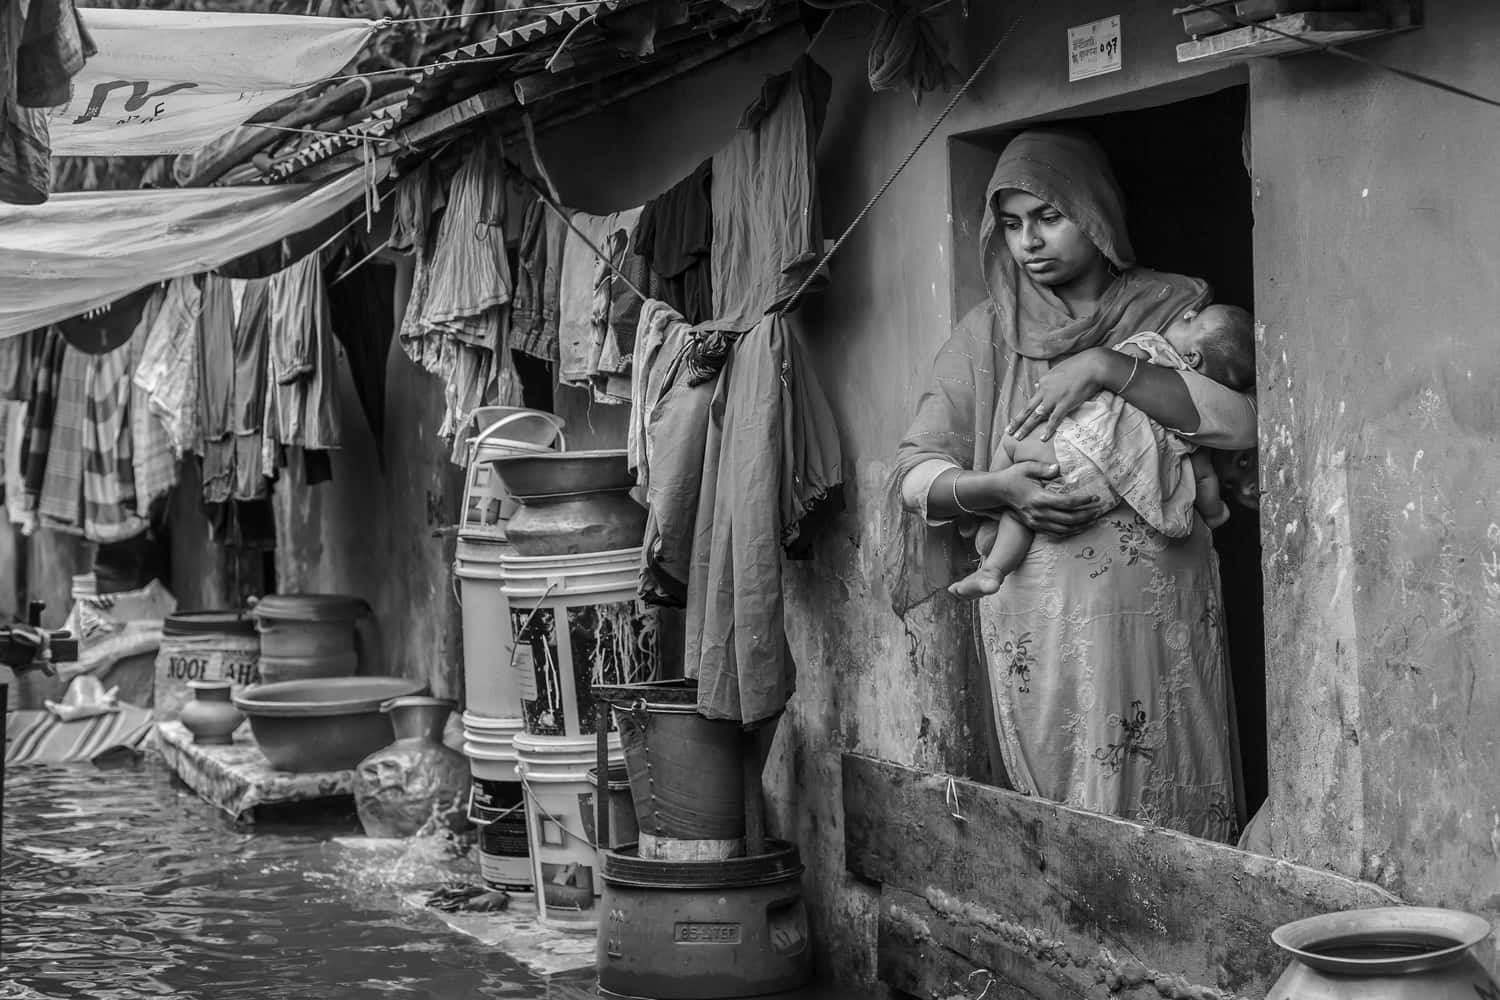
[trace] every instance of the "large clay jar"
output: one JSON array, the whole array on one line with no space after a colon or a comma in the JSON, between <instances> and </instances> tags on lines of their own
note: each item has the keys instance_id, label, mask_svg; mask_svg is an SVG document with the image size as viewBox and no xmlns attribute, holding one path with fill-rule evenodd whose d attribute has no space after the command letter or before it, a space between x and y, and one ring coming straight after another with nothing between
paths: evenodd
<instances>
[{"instance_id":1,"label":"large clay jar","mask_svg":"<svg viewBox=\"0 0 1500 1000\"><path fill-rule=\"evenodd\" d=\"M442 743L444 725L456 704L450 700L421 696L406 696L383 702L380 711L390 713L396 740L362 760L355 769L354 786L357 813L367 835L375 837L410 837L427 827L459 830L467 823L466 806L471 778L467 758Z\"/></svg>"},{"instance_id":2,"label":"large clay jar","mask_svg":"<svg viewBox=\"0 0 1500 1000\"><path fill-rule=\"evenodd\" d=\"M182 708L178 721L193 734L195 744L208 745L230 745L234 732L244 720L244 715L231 703L232 681L226 680L196 680L187 682L195 697Z\"/></svg>"},{"instance_id":3,"label":"large clay jar","mask_svg":"<svg viewBox=\"0 0 1500 1000\"><path fill-rule=\"evenodd\" d=\"M1273 941L1295 959L1273 986L1266 1000L1468 1000L1499 995L1495 982L1469 950L1491 933L1489 923L1478 916L1451 910L1410 907L1380 907L1322 915L1283 925L1273 932Z\"/></svg>"}]
</instances>

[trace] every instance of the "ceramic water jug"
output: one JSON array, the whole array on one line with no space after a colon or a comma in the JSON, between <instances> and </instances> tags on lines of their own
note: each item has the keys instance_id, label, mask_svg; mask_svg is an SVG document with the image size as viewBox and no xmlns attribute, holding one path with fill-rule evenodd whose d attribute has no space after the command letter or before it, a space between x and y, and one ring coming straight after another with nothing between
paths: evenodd
<instances>
[{"instance_id":1,"label":"ceramic water jug","mask_svg":"<svg viewBox=\"0 0 1500 1000\"><path fill-rule=\"evenodd\" d=\"M1380 907L1320 915L1280 926L1271 935L1275 943L1294 958L1273 986L1266 1000L1470 1000L1500 996L1500 989L1470 950L1492 930L1487 921L1477 916L1452 910L1409 907Z\"/></svg>"},{"instance_id":2,"label":"ceramic water jug","mask_svg":"<svg viewBox=\"0 0 1500 1000\"><path fill-rule=\"evenodd\" d=\"M228 680L195 680L187 682L195 698L182 708L178 721L194 735L194 743L202 745L227 745L232 743L232 735L244 720L244 715L231 703L232 682Z\"/></svg>"},{"instance_id":3,"label":"ceramic water jug","mask_svg":"<svg viewBox=\"0 0 1500 1000\"><path fill-rule=\"evenodd\" d=\"M426 828L459 830L467 823L466 808L471 777L467 758L441 742L444 725L456 704L450 700L421 696L395 697L381 705L381 711L390 715L396 739L389 745L367 756L355 769L354 793L357 813L367 835L378 837L409 837Z\"/></svg>"}]
</instances>

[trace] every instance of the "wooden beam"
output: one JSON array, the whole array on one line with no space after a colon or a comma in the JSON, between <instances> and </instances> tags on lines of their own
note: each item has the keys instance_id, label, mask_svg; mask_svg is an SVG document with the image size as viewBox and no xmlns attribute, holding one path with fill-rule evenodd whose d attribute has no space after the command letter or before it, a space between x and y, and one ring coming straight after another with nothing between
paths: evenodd
<instances>
[{"instance_id":1,"label":"wooden beam","mask_svg":"<svg viewBox=\"0 0 1500 1000\"><path fill-rule=\"evenodd\" d=\"M1066 977L1088 997L1102 996L1095 981L1120 971L1100 954L1134 957L1155 975L1176 976L1224 996L1265 991L1286 963L1268 936L1280 924L1317 913L1400 902L1377 886L1153 827L1061 806L990 786L846 753L842 761L846 864L850 873L921 898L928 917L955 925L949 948L979 968L998 954L964 942L990 935L1019 949L1038 975L1057 964L1051 956L1067 954ZM907 968L912 959L882 955L882 967ZM1031 989L1012 971L1018 989Z\"/></svg>"}]
</instances>

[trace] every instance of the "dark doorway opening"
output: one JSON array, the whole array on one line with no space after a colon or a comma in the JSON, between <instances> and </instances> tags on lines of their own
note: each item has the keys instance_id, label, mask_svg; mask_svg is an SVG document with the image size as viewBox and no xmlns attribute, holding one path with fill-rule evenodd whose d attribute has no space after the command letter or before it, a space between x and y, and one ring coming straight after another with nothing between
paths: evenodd
<instances>
[{"instance_id":1,"label":"dark doorway opening","mask_svg":"<svg viewBox=\"0 0 1500 1000\"><path fill-rule=\"evenodd\" d=\"M1052 119L1049 123L1084 129L1103 145L1126 197L1128 225L1138 261L1154 269L1197 276L1210 282L1215 300L1254 310L1251 183L1245 163L1244 142L1248 87L1239 84L1188 99L1095 116ZM1214 542L1220 561L1226 633L1249 817L1266 799L1268 785L1263 610L1258 512L1236 502L1231 520L1215 532ZM958 138L950 144L951 196L954 219L953 259L961 265L955 276L954 316L962 316L986 295L978 267L978 236L984 189L999 152L1017 130L1006 128Z\"/></svg>"}]
</instances>

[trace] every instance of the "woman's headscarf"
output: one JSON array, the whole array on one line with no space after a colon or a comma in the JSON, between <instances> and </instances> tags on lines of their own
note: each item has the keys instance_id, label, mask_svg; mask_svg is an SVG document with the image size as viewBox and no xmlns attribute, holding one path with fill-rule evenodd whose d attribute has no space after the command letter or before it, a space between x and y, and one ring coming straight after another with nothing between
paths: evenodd
<instances>
[{"instance_id":1,"label":"woman's headscarf","mask_svg":"<svg viewBox=\"0 0 1500 1000\"><path fill-rule=\"evenodd\" d=\"M1126 229L1123 198L1103 151L1087 135L1058 129L1036 129L1021 133L1006 146L988 183L979 243L990 300L969 312L937 355L932 381L900 446L888 493L889 531L886 565L893 606L899 615L927 599L954 579L964 559L949 532L935 533L900 508L901 483L909 472L930 459L945 459L968 469L988 469L994 443L1052 361L1092 347L1111 345L1143 330L1159 330L1181 312L1209 301L1209 287L1201 280L1138 268ZM1001 191L1022 190L1049 204L1079 226L1118 273L1090 316L1074 317L1053 291L1033 281L1015 262L999 230L996 205Z\"/></svg>"}]
</instances>

